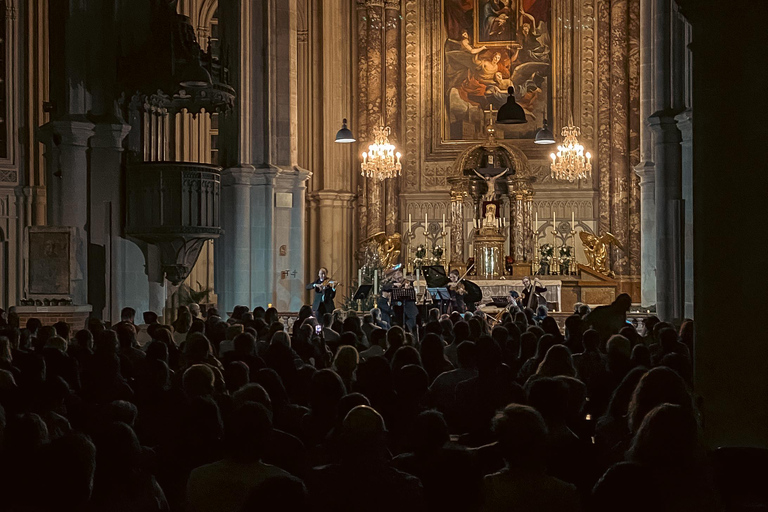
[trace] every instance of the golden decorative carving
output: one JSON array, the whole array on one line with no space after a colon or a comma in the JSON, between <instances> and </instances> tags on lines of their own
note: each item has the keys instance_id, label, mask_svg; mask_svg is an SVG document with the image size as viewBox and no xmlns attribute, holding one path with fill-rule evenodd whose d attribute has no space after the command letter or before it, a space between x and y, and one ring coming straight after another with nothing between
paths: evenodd
<instances>
[{"instance_id":1,"label":"golden decorative carving","mask_svg":"<svg viewBox=\"0 0 768 512\"><path fill-rule=\"evenodd\" d=\"M616 245L620 250L624 251L624 247L615 236L608 232L599 237L591 233L582 230L579 235L583 244L583 249L588 261L588 267L595 271L613 278L615 274L607 265L608 247L612 244Z\"/></svg>"}]
</instances>

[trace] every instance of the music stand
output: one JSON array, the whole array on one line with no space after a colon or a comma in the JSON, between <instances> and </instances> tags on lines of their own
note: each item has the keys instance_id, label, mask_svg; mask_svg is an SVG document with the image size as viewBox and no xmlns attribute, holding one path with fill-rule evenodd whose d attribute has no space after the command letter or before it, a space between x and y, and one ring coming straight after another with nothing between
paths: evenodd
<instances>
[{"instance_id":1,"label":"music stand","mask_svg":"<svg viewBox=\"0 0 768 512\"><path fill-rule=\"evenodd\" d=\"M415 288L393 288L392 293L392 300L395 302L416 302Z\"/></svg>"},{"instance_id":2,"label":"music stand","mask_svg":"<svg viewBox=\"0 0 768 512\"><path fill-rule=\"evenodd\" d=\"M360 285L356 291L352 299L354 301L361 300L365 300L368 296L373 286L369 284L364 285Z\"/></svg>"},{"instance_id":3,"label":"music stand","mask_svg":"<svg viewBox=\"0 0 768 512\"><path fill-rule=\"evenodd\" d=\"M447 312L447 304L451 302L451 297L450 293L447 288L443 287L435 287L431 288L426 288L432 298L433 302L438 304L441 314Z\"/></svg>"}]
</instances>

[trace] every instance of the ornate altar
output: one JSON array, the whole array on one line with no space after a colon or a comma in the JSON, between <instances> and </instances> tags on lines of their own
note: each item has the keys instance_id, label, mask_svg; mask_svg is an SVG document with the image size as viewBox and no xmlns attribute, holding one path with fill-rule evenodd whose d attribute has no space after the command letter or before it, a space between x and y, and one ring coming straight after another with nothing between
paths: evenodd
<instances>
[{"instance_id":1,"label":"ornate altar","mask_svg":"<svg viewBox=\"0 0 768 512\"><path fill-rule=\"evenodd\" d=\"M519 149L496 139L494 126L491 122L486 128L487 140L468 148L456 161L455 177L448 180L451 186L451 228L450 233L451 255L450 268L465 269L468 257L474 257L478 279L497 279L508 275L506 261L508 255L514 263L510 267L521 270L525 275L530 273L534 254L532 201L534 177L529 167L526 155Z\"/></svg>"}]
</instances>

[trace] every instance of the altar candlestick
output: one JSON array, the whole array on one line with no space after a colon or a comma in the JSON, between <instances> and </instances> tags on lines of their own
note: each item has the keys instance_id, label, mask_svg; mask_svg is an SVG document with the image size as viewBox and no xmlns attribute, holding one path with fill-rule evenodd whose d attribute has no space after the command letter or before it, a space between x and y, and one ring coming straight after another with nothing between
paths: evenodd
<instances>
[{"instance_id":1,"label":"altar candlestick","mask_svg":"<svg viewBox=\"0 0 768 512\"><path fill-rule=\"evenodd\" d=\"M554 210L553 211L553 231L556 230L556 214Z\"/></svg>"},{"instance_id":2,"label":"altar candlestick","mask_svg":"<svg viewBox=\"0 0 768 512\"><path fill-rule=\"evenodd\" d=\"M446 224L446 216L443 212L442 219L442 232L445 232Z\"/></svg>"},{"instance_id":3,"label":"altar candlestick","mask_svg":"<svg viewBox=\"0 0 768 512\"><path fill-rule=\"evenodd\" d=\"M412 230L412 216L409 212L408 221L408 232L411 232Z\"/></svg>"},{"instance_id":4,"label":"altar candlestick","mask_svg":"<svg viewBox=\"0 0 768 512\"><path fill-rule=\"evenodd\" d=\"M428 216L426 212L425 215L425 220L424 224L425 228L425 234L426 236L428 225Z\"/></svg>"},{"instance_id":5,"label":"altar candlestick","mask_svg":"<svg viewBox=\"0 0 768 512\"><path fill-rule=\"evenodd\" d=\"M574 230L575 228L575 213L576 212L572 211L571 220L571 230Z\"/></svg>"}]
</instances>

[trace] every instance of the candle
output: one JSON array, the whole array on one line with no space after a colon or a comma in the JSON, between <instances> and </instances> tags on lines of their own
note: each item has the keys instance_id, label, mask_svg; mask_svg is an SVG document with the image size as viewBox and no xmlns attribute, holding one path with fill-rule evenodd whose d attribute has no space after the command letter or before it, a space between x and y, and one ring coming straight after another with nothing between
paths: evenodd
<instances>
[{"instance_id":1,"label":"candle","mask_svg":"<svg viewBox=\"0 0 768 512\"><path fill-rule=\"evenodd\" d=\"M360 268L358 272L358 287L362 285L362 268Z\"/></svg>"},{"instance_id":2,"label":"candle","mask_svg":"<svg viewBox=\"0 0 768 512\"><path fill-rule=\"evenodd\" d=\"M366 163L367 157L367 153L365 152L364 151L362 155L363 157L363 163Z\"/></svg>"},{"instance_id":3,"label":"candle","mask_svg":"<svg viewBox=\"0 0 768 512\"><path fill-rule=\"evenodd\" d=\"M374 285L373 289L374 295L378 293L378 270L374 270Z\"/></svg>"},{"instance_id":4,"label":"candle","mask_svg":"<svg viewBox=\"0 0 768 512\"><path fill-rule=\"evenodd\" d=\"M556 230L556 214L554 210L553 211L553 230Z\"/></svg>"},{"instance_id":5,"label":"candle","mask_svg":"<svg viewBox=\"0 0 768 512\"><path fill-rule=\"evenodd\" d=\"M575 230L575 213L573 210L571 213L571 230Z\"/></svg>"},{"instance_id":6,"label":"candle","mask_svg":"<svg viewBox=\"0 0 768 512\"><path fill-rule=\"evenodd\" d=\"M426 235L428 224L428 216L426 212L425 214L424 225L425 235Z\"/></svg>"},{"instance_id":7,"label":"candle","mask_svg":"<svg viewBox=\"0 0 768 512\"><path fill-rule=\"evenodd\" d=\"M411 232L412 230L412 216L409 212L408 219L408 232Z\"/></svg>"},{"instance_id":8,"label":"candle","mask_svg":"<svg viewBox=\"0 0 768 512\"><path fill-rule=\"evenodd\" d=\"M538 225L538 212L535 212L535 219L534 230L536 230Z\"/></svg>"},{"instance_id":9,"label":"candle","mask_svg":"<svg viewBox=\"0 0 768 512\"><path fill-rule=\"evenodd\" d=\"M442 218L442 231L445 232L446 226L446 217L445 213L443 213Z\"/></svg>"}]
</instances>

